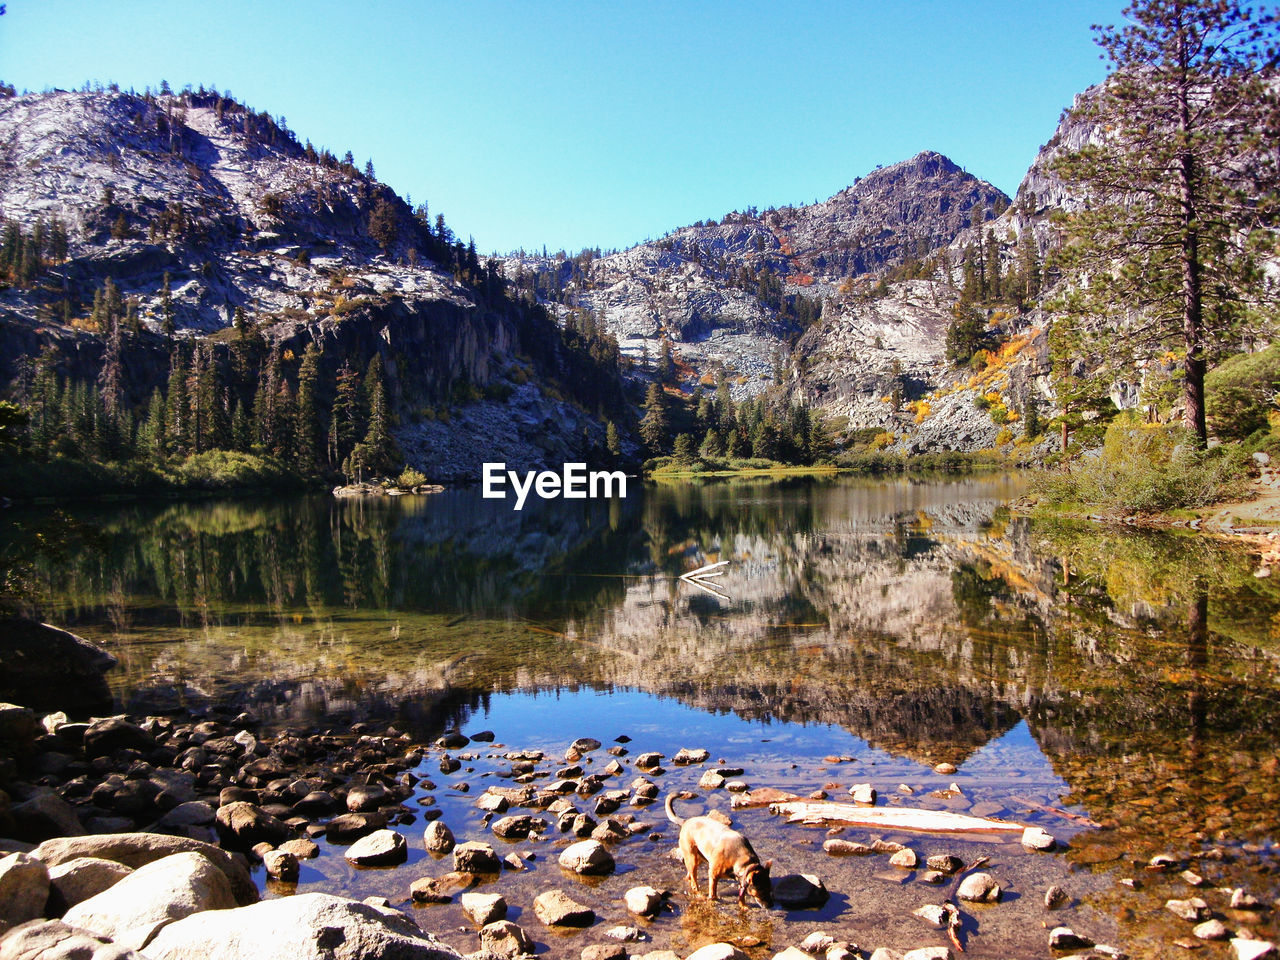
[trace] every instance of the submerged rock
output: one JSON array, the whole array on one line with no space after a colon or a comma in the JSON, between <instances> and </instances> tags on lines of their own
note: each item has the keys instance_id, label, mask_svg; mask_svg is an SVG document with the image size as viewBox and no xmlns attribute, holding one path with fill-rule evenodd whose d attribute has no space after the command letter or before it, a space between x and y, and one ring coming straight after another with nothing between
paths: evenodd
<instances>
[{"instance_id":1,"label":"submerged rock","mask_svg":"<svg viewBox=\"0 0 1280 960\"><path fill-rule=\"evenodd\" d=\"M776 879L773 883L773 899L779 905L788 909L805 909L819 907L826 903L829 895L822 881L815 875L790 874Z\"/></svg>"}]
</instances>

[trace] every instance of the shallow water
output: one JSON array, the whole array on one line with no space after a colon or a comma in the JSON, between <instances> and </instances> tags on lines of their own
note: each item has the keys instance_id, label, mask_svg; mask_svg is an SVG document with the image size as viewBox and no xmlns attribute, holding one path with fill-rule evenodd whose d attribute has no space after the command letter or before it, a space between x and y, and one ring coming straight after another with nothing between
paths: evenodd
<instances>
[{"instance_id":1,"label":"shallow water","mask_svg":"<svg viewBox=\"0 0 1280 960\"><path fill-rule=\"evenodd\" d=\"M1061 923L1139 955L1160 956L1191 928L1163 911L1164 898L1193 894L1180 878L1143 869L1155 852L1185 857L1216 885L1243 886L1267 903L1279 896L1277 751L1280 590L1252 576L1251 557L1195 536L1032 522L1009 515L1016 477L945 482L802 480L647 486L621 503L533 502L519 513L466 489L428 498L133 504L75 510L61 556L28 555L36 612L110 647L122 662L110 681L120 707L139 713L223 703L254 711L274 727L323 728L369 719L429 740L445 728L492 729L511 748L540 748L557 759L573 738L630 736L632 753L700 746L744 769L747 782L801 793L870 781L886 803L981 811L1042 827L1070 845L1055 854L1029 855L1017 844L892 835L922 852L985 856L1009 892L1001 905L967 908L969 954L990 957L1046 956L1047 925ZM945 943L909 911L948 892L896 877L885 856L832 859L820 851L824 834L754 810L734 814L776 871L818 873L834 896L821 912L738 912L725 895L716 909L677 895L677 912L652 923L650 946L680 950L741 927L778 950L817 928L868 947ZM635 882L680 889L680 867L664 858L674 834L661 841L629 840L616 850L621 873L583 892L609 920L563 942L526 916L534 940L572 955L626 913L615 899ZM404 828L418 852L405 867L355 872L333 851L308 864L299 887L405 899L412 878L449 869L420 850L420 825ZM460 839L487 835L472 800L504 766L476 744L473 770L442 778L427 759L437 804ZM549 885L580 886L540 855L530 871L498 881L516 911ZM464 952L477 944L458 907L415 908ZM1213 890L1203 894L1230 927L1275 936L1273 914L1231 911ZM677 574L723 558L731 561L715 596L678 581ZM14 514L2 548L16 557L48 515ZM1066 886L1074 905L1053 916L1039 902L1048 883ZM669 767L661 786L694 786L702 770ZM945 800L927 796L954 781L964 796ZM960 768L952 777L931 772L943 760ZM723 790L704 801L728 809ZM658 824L661 810L632 811Z\"/></svg>"}]
</instances>

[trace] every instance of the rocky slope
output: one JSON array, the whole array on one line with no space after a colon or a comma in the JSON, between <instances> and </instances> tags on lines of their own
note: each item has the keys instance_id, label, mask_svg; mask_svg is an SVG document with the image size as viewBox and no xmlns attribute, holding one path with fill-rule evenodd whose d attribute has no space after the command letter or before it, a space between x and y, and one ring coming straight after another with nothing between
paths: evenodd
<instances>
[{"instance_id":1,"label":"rocky slope","mask_svg":"<svg viewBox=\"0 0 1280 960\"><path fill-rule=\"evenodd\" d=\"M987 221L1008 205L1008 198L995 187L970 175L942 155L926 151L905 162L877 170L820 204L730 213L720 220L680 228L662 238L599 258L589 251L575 258L508 257L503 264L507 276L521 285L534 285L563 310L579 306L591 309L617 337L624 352L634 358L656 356L664 339L671 342L691 381L721 365L733 375L736 395L759 393L770 379L774 365L817 314L824 299L870 275L924 257L950 243L964 227Z\"/></svg>"},{"instance_id":2,"label":"rocky slope","mask_svg":"<svg viewBox=\"0 0 1280 960\"><path fill-rule=\"evenodd\" d=\"M0 378L13 382L45 344L57 349L59 374L92 382L103 360L105 331L92 328L89 306L110 278L140 318L140 331L126 336L127 397L138 405L167 377L171 342L163 333L165 276L169 278L177 339L219 334L242 309L270 344L296 359L310 342L325 349L323 365L330 375L343 361L360 371L375 353L383 356L389 393L401 421L400 440L418 465L438 480L477 476L483 452L527 468L580 454L584 433L602 442L604 427L574 405L572 384L555 398L542 389L561 372L554 328L535 330L527 311L492 293L476 263L462 277L457 265L467 254L449 235L433 234L408 205L369 173L300 141L277 121L210 92L156 97L119 92L57 92L0 98L0 215L29 235L39 223L66 227L66 258L49 257L36 281L0 290ZM490 451L491 421L461 418L451 427L448 447L435 443L434 414L459 398L507 393L521 387L510 429L498 432L509 439ZM537 443L523 438L529 417L545 432Z\"/></svg>"}]
</instances>

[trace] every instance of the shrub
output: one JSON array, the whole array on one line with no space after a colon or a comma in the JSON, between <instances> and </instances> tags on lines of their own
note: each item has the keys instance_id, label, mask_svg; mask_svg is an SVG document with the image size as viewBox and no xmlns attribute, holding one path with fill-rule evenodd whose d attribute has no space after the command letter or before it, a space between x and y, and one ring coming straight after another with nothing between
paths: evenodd
<instances>
[{"instance_id":1,"label":"shrub","mask_svg":"<svg viewBox=\"0 0 1280 960\"><path fill-rule=\"evenodd\" d=\"M399 488L406 489L410 489L427 483L427 478L423 473L412 467L406 467L396 480L396 484Z\"/></svg>"},{"instance_id":2,"label":"shrub","mask_svg":"<svg viewBox=\"0 0 1280 960\"><path fill-rule=\"evenodd\" d=\"M218 490L245 488L280 488L298 485L299 478L275 458L224 450L216 450L191 456L178 467L176 478L181 486L195 489Z\"/></svg>"},{"instance_id":3,"label":"shrub","mask_svg":"<svg viewBox=\"0 0 1280 960\"><path fill-rule=\"evenodd\" d=\"M1260 430L1268 429L1268 413L1276 409L1280 385L1280 343L1258 352L1237 355L1226 360L1208 374L1205 383L1207 421L1213 433L1224 440L1245 438Z\"/></svg>"},{"instance_id":4,"label":"shrub","mask_svg":"<svg viewBox=\"0 0 1280 960\"><path fill-rule=\"evenodd\" d=\"M1085 508L1124 513L1150 513L1203 506L1245 494L1249 478L1247 452L1236 446L1223 446L1207 451L1198 449L1190 432L1180 427L1139 423L1132 415L1118 416L1107 427L1101 450L1078 461L1065 472L1041 474L1032 478L1031 489L1041 502L1052 505L1074 504Z\"/></svg>"}]
</instances>

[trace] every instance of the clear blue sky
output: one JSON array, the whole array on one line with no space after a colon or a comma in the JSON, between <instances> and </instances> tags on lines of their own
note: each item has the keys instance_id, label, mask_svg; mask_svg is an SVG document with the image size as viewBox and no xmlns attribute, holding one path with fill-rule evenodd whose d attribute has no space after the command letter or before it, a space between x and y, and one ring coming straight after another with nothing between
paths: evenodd
<instances>
[{"instance_id":1,"label":"clear blue sky","mask_svg":"<svg viewBox=\"0 0 1280 960\"><path fill-rule=\"evenodd\" d=\"M1011 194L1073 95L1105 75L1089 24L1119 20L1122 0L960 0L819 2L754 0L552 2L264 0L9 0L0 24L0 78L22 89L73 88L93 79L135 88L204 83L287 120L301 138L374 164L380 179L444 216L457 233L474 236L481 251L625 246L728 210L822 200L874 169L934 148Z\"/></svg>"}]
</instances>

